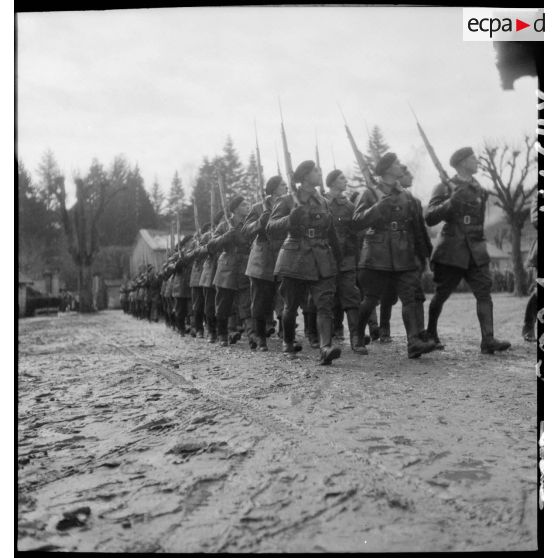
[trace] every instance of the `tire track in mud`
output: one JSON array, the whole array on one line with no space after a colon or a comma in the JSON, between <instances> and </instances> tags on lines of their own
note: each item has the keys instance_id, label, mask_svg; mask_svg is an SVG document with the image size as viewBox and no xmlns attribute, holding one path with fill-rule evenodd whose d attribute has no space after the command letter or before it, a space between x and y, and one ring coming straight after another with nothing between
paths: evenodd
<instances>
[{"instance_id":1,"label":"tire track in mud","mask_svg":"<svg viewBox=\"0 0 558 558\"><path fill-rule=\"evenodd\" d=\"M264 407L254 398L243 398L241 401L208 384L213 382L206 377L204 383L191 381L162 363L169 358L169 354L161 354L153 350L149 357L119 343L109 342L105 336L104 341L118 351L131 357L167 379L171 383L184 389L195 390L213 403L249 420L256 420L258 425L263 426L268 432L286 439L294 438L304 447L310 439L319 444L324 444L337 454L342 454L361 466L366 467L365 486L389 487L380 491L380 495L389 501L391 506L397 506L397 502L403 502L401 507L406 508L410 499L403 494L412 492L411 505L416 501L420 501L423 508L437 511L437 515L446 517L450 514L459 516L456 520L465 521L477 530L481 530L491 523L490 511L484 509L480 506L459 498L459 495L450 496L443 490L435 490L423 479L407 472L393 471L384 465L380 459L354 450L330 438L324 433L305 426L303 420L295 422ZM313 385L315 391L322 391L332 380L322 375L319 386ZM234 539L226 537L218 545L216 551L224 551ZM277 535L290 528L286 527L270 531L269 536ZM355 470L356 477L362 477L364 472ZM440 508L448 509L448 514L440 513ZM236 527L242 528L242 523L238 521ZM315 404L315 400L310 405L311 410ZM523 537L518 533L520 542ZM298 524L294 521L292 528ZM247 460L242 460L243 466ZM432 502L428 506L425 502Z\"/></svg>"}]
</instances>

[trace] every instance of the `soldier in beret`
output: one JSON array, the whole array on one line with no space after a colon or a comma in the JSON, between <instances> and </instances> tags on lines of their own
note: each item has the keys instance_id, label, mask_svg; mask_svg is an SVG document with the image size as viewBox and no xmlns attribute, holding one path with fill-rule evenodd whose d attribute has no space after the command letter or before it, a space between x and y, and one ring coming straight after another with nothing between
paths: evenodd
<instances>
[{"instance_id":1,"label":"soldier in beret","mask_svg":"<svg viewBox=\"0 0 558 558\"><path fill-rule=\"evenodd\" d=\"M508 341L500 341L494 337L493 322L493 305L491 295L491 276L489 270L489 259L484 234L484 217L488 192L482 188L474 176L478 169L478 161L471 147L464 147L456 151L450 158L450 165L456 170L456 174L449 183L442 183L435 187L426 214L426 223L430 226L434 226L443 221L444 223L431 258L436 290L429 307L428 332L439 348L443 349L438 336L437 325L444 303L463 278L468 283L477 301L477 314L481 330L481 353L488 354L509 349L511 345Z\"/></svg>"},{"instance_id":2,"label":"soldier in beret","mask_svg":"<svg viewBox=\"0 0 558 558\"><path fill-rule=\"evenodd\" d=\"M381 180L377 192L367 189L362 193L357 202L353 218L358 227L366 231L358 265L359 271L359 283L363 291L364 297L360 307L359 326L359 344L364 346L364 331L371 311L379 302L390 284L395 285L396 292L402 303L402 315L407 335L408 358L416 358L433 350L435 346L433 341L423 341L420 337L420 323L417 318L416 293L420 286L419 268L424 265L416 255L424 253L416 247L423 240L419 233L422 214L418 214L416 202L412 195L400 185L399 180L404 174L402 166L395 153L385 153L378 162L375 170Z\"/></svg>"},{"instance_id":3,"label":"soldier in beret","mask_svg":"<svg viewBox=\"0 0 558 558\"><path fill-rule=\"evenodd\" d=\"M178 255L174 268L174 274L172 286L172 296L174 300L173 312L175 325L180 335L185 336L190 330L189 318L190 312L191 296L189 287L190 265L190 257L187 255L191 244L192 237L188 236L181 239L178 243L176 248Z\"/></svg>"},{"instance_id":4,"label":"soldier in beret","mask_svg":"<svg viewBox=\"0 0 558 558\"><path fill-rule=\"evenodd\" d=\"M350 335L350 341L353 351L359 354L368 354L367 349L358 343L358 325L359 309L361 300L360 293L356 283L356 270L358 247L358 242L355 225L353 221L354 205L344 194L347 188L347 180L342 171L336 169L330 172L326 178L326 185L328 189L326 195L333 218L334 227L338 238L342 258L336 280L335 305L347 314L347 318ZM341 312L341 328L343 314Z\"/></svg>"},{"instance_id":5,"label":"soldier in beret","mask_svg":"<svg viewBox=\"0 0 558 558\"><path fill-rule=\"evenodd\" d=\"M214 343L217 341L217 330L215 310L215 304L216 290L213 282L216 271L217 265L218 254L212 254L208 249L208 244L214 233L210 233L206 242L203 246L199 248L200 254L203 258L202 269L199 282L199 286L203 289L205 321L207 325L208 335L208 343ZM224 214L222 210L215 215L213 226L218 229L224 221Z\"/></svg>"},{"instance_id":6,"label":"soldier in beret","mask_svg":"<svg viewBox=\"0 0 558 558\"><path fill-rule=\"evenodd\" d=\"M381 343L386 343L391 342L390 327L392 308L397 302L398 299L396 290L393 285L390 285L382 297L380 303L379 338ZM422 242L417 244L417 249L424 249L426 252L417 254L418 261L424 264L431 255L432 251L432 244L424 220L419 218L420 228L418 232L422 238ZM427 333L424 326L424 303L426 299L421 283L416 293L416 300L417 320L419 325L420 337L425 340ZM404 175L399 180L400 184L403 188L408 189L412 186L413 180L413 175L406 166L402 166ZM413 196L417 207L417 214L421 216L423 212L421 201ZM422 278L425 269L420 268Z\"/></svg>"},{"instance_id":7,"label":"soldier in beret","mask_svg":"<svg viewBox=\"0 0 558 558\"><path fill-rule=\"evenodd\" d=\"M250 279L251 315L254 322L254 328L256 337L257 349L261 351L267 351L267 338L266 319L273 314L275 300L277 293L278 283L274 275L275 264L279 250L286 236L284 232L273 238L267 234L266 229L272 209L279 198L286 194L287 186L281 176L273 176L267 181L265 189L266 197L264 201L254 204L244 223L242 232L248 239L253 239L246 269L246 274Z\"/></svg>"},{"instance_id":8,"label":"soldier in beret","mask_svg":"<svg viewBox=\"0 0 558 558\"><path fill-rule=\"evenodd\" d=\"M250 340L254 343L250 312L250 283L245 274L250 248L249 240L241 232L244 221L250 210L250 203L238 194L229 203L228 210L231 215L232 229L223 220L207 244L209 253L218 254L217 267L213 283L216 288L215 304L217 325L217 334L221 346L228 346L230 342L235 343L240 337L237 331L231 331L231 336L227 336L229 318L234 314L235 301L238 308L238 316Z\"/></svg>"},{"instance_id":9,"label":"soldier in beret","mask_svg":"<svg viewBox=\"0 0 558 558\"><path fill-rule=\"evenodd\" d=\"M320 172L313 161L304 161L297 168L294 174L294 180L301 185L296 191L296 201L292 194L288 194L279 199L272 212L266 230L271 235L288 233L279 252L274 272L281 280L280 291L284 301L283 318L283 351L291 356L295 354L296 349L294 345L297 310L301 305L308 289L317 309L317 324L320 340L320 364L328 365L341 354L341 348L332 345L333 324L332 315L333 302L338 264L341 260L339 248L332 217L327 202L316 189L321 179Z\"/></svg>"},{"instance_id":10,"label":"soldier in beret","mask_svg":"<svg viewBox=\"0 0 558 558\"><path fill-rule=\"evenodd\" d=\"M190 284L192 303L192 313L191 336L200 338L204 336L204 300L203 287L199 285L203 269L203 263L208 251L203 250L209 240L211 234L210 229L210 223L205 223L201 228L198 234L195 235L192 251L193 262L190 277Z\"/></svg>"}]
</instances>

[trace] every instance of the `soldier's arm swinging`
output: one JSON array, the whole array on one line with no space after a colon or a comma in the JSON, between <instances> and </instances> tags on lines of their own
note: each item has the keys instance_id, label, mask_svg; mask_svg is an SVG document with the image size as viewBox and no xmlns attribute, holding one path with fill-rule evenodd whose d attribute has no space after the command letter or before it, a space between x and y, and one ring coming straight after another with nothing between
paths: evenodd
<instances>
[{"instance_id":1,"label":"soldier's arm swinging","mask_svg":"<svg viewBox=\"0 0 558 558\"><path fill-rule=\"evenodd\" d=\"M450 217L452 212L452 199L447 185L441 182L434 190L427 209L425 217L426 224L429 226L434 226Z\"/></svg>"}]
</instances>

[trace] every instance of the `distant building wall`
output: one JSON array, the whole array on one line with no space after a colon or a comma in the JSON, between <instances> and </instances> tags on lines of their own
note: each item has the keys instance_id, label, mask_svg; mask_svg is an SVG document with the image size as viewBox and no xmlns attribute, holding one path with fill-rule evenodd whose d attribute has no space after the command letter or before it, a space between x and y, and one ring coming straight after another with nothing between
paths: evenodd
<instances>
[{"instance_id":1,"label":"distant building wall","mask_svg":"<svg viewBox=\"0 0 558 558\"><path fill-rule=\"evenodd\" d=\"M139 235L133 248L130 260L130 274L132 277L137 274L140 268L145 264L152 264L156 270L160 270L166 258L166 250L153 250L147 243L143 237Z\"/></svg>"}]
</instances>

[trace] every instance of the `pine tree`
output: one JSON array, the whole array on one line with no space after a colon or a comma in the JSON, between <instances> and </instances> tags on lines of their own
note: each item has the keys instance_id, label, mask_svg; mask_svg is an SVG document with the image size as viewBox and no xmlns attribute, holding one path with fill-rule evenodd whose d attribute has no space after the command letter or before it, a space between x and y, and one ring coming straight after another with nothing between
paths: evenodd
<instances>
[{"instance_id":1,"label":"pine tree","mask_svg":"<svg viewBox=\"0 0 558 558\"><path fill-rule=\"evenodd\" d=\"M184 211L186 207L186 202L185 193L181 178L179 176L176 170L172 180L170 192L168 197L167 210L167 216L176 216L176 214Z\"/></svg>"},{"instance_id":2,"label":"pine tree","mask_svg":"<svg viewBox=\"0 0 558 558\"><path fill-rule=\"evenodd\" d=\"M149 195L151 203L155 212L158 216L161 215L163 206L165 201L165 197L164 193L161 189L157 179L155 179L150 192Z\"/></svg>"},{"instance_id":3,"label":"pine tree","mask_svg":"<svg viewBox=\"0 0 558 558\"><path fill-rule=\"evenodd\" d=\"M366 153L363 153L364 158L369 167L373 169L381 157L383 155L389 150L389 146L385 141L383 134L379 126L375 125L372 130L372 133L368 135L366 146ZM357 188L364 187L366 184L359 167L355 162L354 167L352 180L353 182L353 188Z\"/></svg>"},{"instance_id":4,"label":"pine tree","mask_svg":"<svg viewBox=\"0 0 558 558\"><path fill-rule=\"evenodd\" d=\"M244 180L244 193L243 194L246 199L252 203L256 202L259 196L258 192L260 187L259 183L259 179L257 161L255 154L252 152L250 154ZM263 169L262 171L262 178L263 176Z\"/></svg>"},{"instance_id":5,"label":"pine tree","mask_svg":"<svg viewBox=\"0 0 558 558\"><path fill-rule=\"evenodd\" d=\"M250 198L250 193L245 178L245 171L233 143L232 138L228 135L223 150L223 155L215 159L214 163L223 175L226 190L227 200L236 194L240 194L246 197Z\"/></svg>"},{"instance_id":6,"label":"pine tree","mask_svg":"<svg viewBox=\"0 0 558 558\"><path fill-rule=\"evenodd\" d=\"M215 189L216 213L220 207L219 196L217 189L216 171L214 162L210 161L208 157L204 157L202 164L199 169L192 192L191 202L196 199L197 208L201 227L205 223L209 222L210 218L210 195L212 184Z\"/></svg>"}]
</instances>

